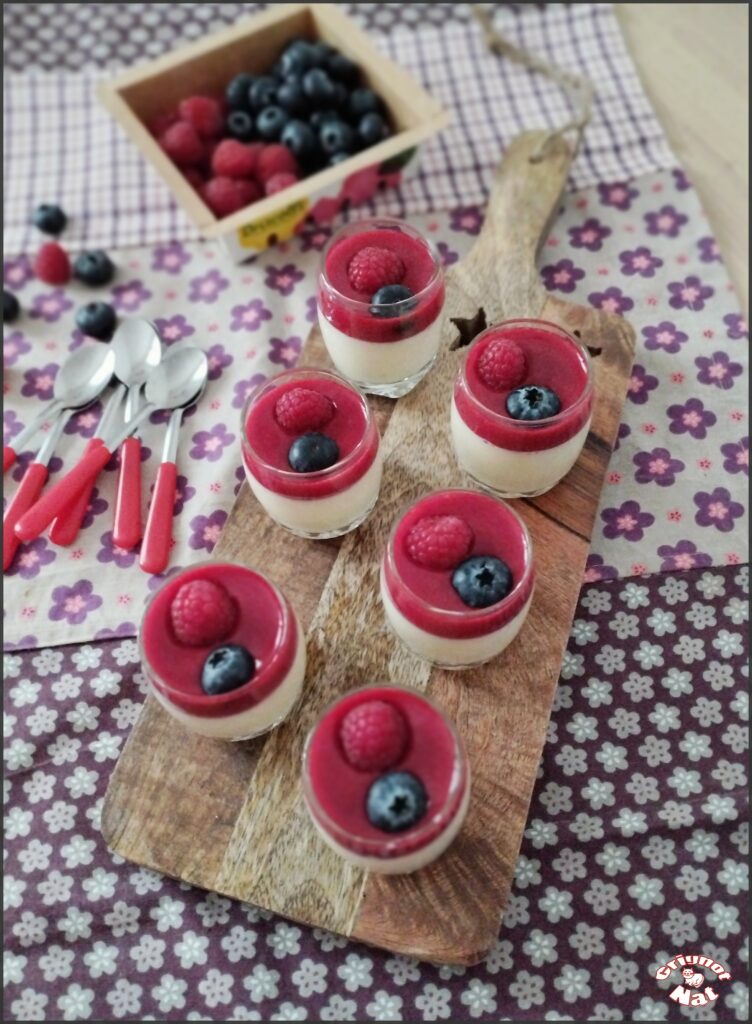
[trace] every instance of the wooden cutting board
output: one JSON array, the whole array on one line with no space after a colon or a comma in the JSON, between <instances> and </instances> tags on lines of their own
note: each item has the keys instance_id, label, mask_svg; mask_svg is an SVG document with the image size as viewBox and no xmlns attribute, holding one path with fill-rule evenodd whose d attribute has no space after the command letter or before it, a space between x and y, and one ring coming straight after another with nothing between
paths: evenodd
<instances>
[{"instance_id":1,"label":"wooden cutting board","mask_svg":"<svg viewBox=\"0 0 752 1024\"><path fill-rule=\"evenodd\" d=\"M114 771L103 808L102 829L108 845L126 859L294 919L435 963L472 964L481 959L496 939L524 829L560 667L578 595L603 479L617 431L634 349L634 333L625 320L547 296L535 268L537 249L558 206L571 160L569 148L560 140L540 163L530 162L541 133L526 133L510 146L495 179L484 226L470 254L447 273L446 319L438 362L424 382L401 401L373 400L383 437L385 472L378 508L358 531L335 541L311 542L290 535L268 520L244 484L214 554L267 572L293 601L307 633L308 667L303 699L293 716L270 735L238 745L197 738L181 730L153 699L149 698ZM579 462L561 485L540 498L513 502L531 532L539 577L530 615L518 638L501 657L481 668L459 673L433 669L406 653L387 630L378 595L378 567L390 527L403 506L431 489L469 484L455 465L447 427L452 384L464 345L487 323L522 316L544 317L581 336L594 357L596 401L591 431ZM470 812L458 840L438 862L414 875L386 878L351 868L320 841L306 817L299 786L303 739L321 709L350 687L382 681L407 684L429 693L457 723L468 750L474 783ZM317 328L312 331L300 364L323 365L329 363Z\"/></svg>"}]
</instances>

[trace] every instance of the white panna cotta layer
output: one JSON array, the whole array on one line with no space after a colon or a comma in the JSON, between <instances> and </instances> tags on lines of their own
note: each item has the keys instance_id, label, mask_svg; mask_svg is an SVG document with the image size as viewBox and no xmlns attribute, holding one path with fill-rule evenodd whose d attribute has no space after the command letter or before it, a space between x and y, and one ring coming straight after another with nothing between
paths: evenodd
<instances>
[{"instance_id":1,"label":"white panna cotta layer","mask_svg":"<svg viewBox=\"0 0 752 1024\"><path fill-rule=\"evenodd\" d=\"M435 357L439 348L442 317L438 316L427 328L407 338L390 342L380 342L366 341L349 336L338 329L319 311L319 324L326 347L338 371L350 380L363 385L382 385L394 383L412 377L429 364Z\"/></svg>"},{"instance_id":2,"label":"white panna cotta layer","mask_svg":"<svg viewBox=\"0 0 752 1024\"><path fill-rule=\"evenodd\" d=\"M485 663L500 654L516 637L525 621L532 601L532 593L520 611L500 628L482 636L467 638L452 638L439 636L417 626L404 616L392 599L388 591L382 568L381 577L381 597L387 621L400 639L415 654L425 660L443 667L468 667Z\"/></svg>"},{"instance_id":3,"label":"white panna cotta layer","mask_svg":"<svg viewBox=\"0 0 752 1024\"><path fill-rule=\"evenodd\" d=\"M302 690L306 667L306 654L305 639L296 616L297 644L295 658L284 680L264 699L257 705L250 707L242 712L225 716L209 717L192 714L177 706L155 687L150 688L155 697L175 719L191 731L215 739L237 741L259 735L271 729L285 719L299 698Z\"/></svg>"},{"instance_id":4,"label":"white panna cotta layer","mask_svg":"<svg viewBox=\"0 0 752 1024\"><path fill-rule=\"evenodd\" d=\"M577 434L562 443L551 448L538 451L518 451L501 447L477 435L463 420L453 397L451 405L450 424L454 448L460 467L478 481L506 497L533 496L549 490L567 474L577 460L586 440L590 427L590 418Z\"/></svg>"},{"instance_id":5,"label":"white panna cotta layer","mask_svg":"<svg viewBox=\"0 0 752 1024\"><path fill-rule=\"evenodd\" d=\"M456 814L442 833L423 847L408 854L392 857L377 857L358 854L341 844L325 831L312 814L311 817L318 832L322 838L332 849L355 867L381 874L407 874L421 869L431 863L444 853L457 836L466 818L470 800L470 777L468 772L464 794Z\"/></svg>"},{"instance_id":6,"label":"white panna cotta layer","mask_svg":"<svg viewBox=\"0 0 752 1024\"><path fill-rule=\"evenodd\" d=\"M320 498L303 499L277 493L259 482L245 466L246 477L253 493L266 512L278 523L295 533L310 534L321 534L344 530L352 524L361 521L373 507L377 501L381 482L383 459L379 449L372 464L359 480L343 490Z\"/></svg>"}]
</instances>

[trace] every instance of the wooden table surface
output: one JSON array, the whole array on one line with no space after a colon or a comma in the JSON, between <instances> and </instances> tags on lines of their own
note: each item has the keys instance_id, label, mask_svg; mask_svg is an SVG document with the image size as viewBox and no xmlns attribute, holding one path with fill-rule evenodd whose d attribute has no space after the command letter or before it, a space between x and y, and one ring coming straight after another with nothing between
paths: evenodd
<instances>
[{"instance_id":1,"label":"wooden table surface","mask_svg":"<svg viewBox=\"0 0 752 1024\"><path fill-rule=\"evenodd\" d=\"M748 9L746 4L631 4L616 4L617 14L642 80L677 157L698 190L744 309L748 313L748 180Z\"/></svg>"}]
</instances>

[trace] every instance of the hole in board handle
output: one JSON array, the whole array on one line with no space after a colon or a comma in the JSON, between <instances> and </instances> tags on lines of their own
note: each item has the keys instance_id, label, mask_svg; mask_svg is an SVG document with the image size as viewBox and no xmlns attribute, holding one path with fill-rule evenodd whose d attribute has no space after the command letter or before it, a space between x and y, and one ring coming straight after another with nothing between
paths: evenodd
<instances>
[{"instance_id":1,"label":"hole in board handle","mask_svg":"<svg viewBox=\"0 0 752 1024\"><path fill-rule=\"evenodd\" d=\"M459 332L458 337L454 340L450 346L451 351L470 345L474 338L488 327L485 311L480 307L472 318L450 318L450 322L456 326Z\"/></svg>"},{"instance_id":2,"label":"hole in board handle","mask_svg":"<svg viewBox=\"0 0 752 1024\"><path fill-rule=\"evenodd\" d=\"M602 347L587 345L585 345L590 355L594 358L600 355L602 351ZM581 332L576 329L572 331L572 334L580 340L582 339Z\"/></svg>"}]
</instances>

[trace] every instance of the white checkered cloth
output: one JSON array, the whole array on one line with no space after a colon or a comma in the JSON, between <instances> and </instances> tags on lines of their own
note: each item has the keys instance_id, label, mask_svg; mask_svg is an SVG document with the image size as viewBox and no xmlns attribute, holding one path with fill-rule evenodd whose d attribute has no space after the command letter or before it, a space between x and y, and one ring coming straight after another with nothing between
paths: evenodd
<instances>
[{"instance_id":1,"label":"white checkered cloth","mask_svg":"<svg viewBox=\"0 0 752 1024\"><path fill-rule=\"evenodd\" d=\"M165 185L96 100L93 87L104 71L90 68L80 73L60 72L9 73L5 77L5 252L16 255L37 243L28 218L37 203L58 201L73 217L66 239L71 246L119 247L197 238L197 231L175 205ZM488 51L475 21L450 19L443 26L397 27L388 35L374 33L375 42L423 83L452 113L451 127L424 146L419 173L398 191L381 194L370 209L399 216L484 202L492 174L508 141L523 129L560 126L572 114L558 85ZM580 188L599 182L624 180L676 164L658 121L642 89L610 4L499 5L495 23L509 39L562 67L588 75L596 89L594 114L572 172L571 187Z\"/></svg>"}]
</instances>

